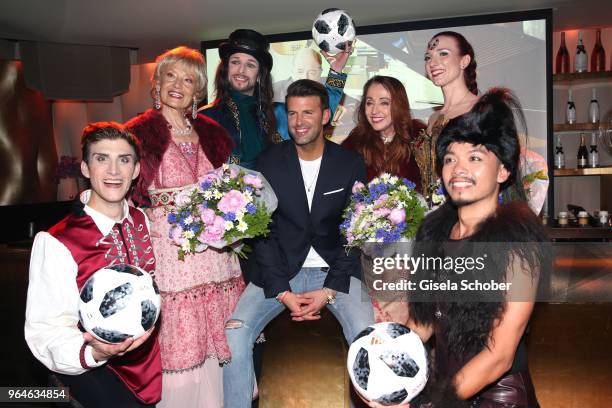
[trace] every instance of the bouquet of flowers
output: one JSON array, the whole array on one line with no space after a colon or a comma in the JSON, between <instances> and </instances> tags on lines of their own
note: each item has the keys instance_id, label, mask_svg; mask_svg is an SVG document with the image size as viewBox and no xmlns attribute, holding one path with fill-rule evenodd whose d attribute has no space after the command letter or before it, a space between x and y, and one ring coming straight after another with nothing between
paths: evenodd
<instances>
[{"instance_id":1,"label":"bouquet of flowers","mask_svg":"<svg viewBox=\"0 0 612 408\"><path fill-rule=\"evenodd\" d=\"M239 240L267 234L272 212L276 209L278 201L270 185L261 174L236 165L225 165L207 174L201 182L178 193L175 198L176 208L168 214L168 221L171 225L169 237L178 247L178 258L183 261L185 254L204 251L209 246L216 248L231 246ZM244 250L241 245L238 254L244 257Z\"/></svg>"},{"instance_id":2,"label":"bouquet of flowers","mask_svg":"<svg viewBox=\"0 0 612 408\"><path fill-rule=\"evenodd\" d=\"M340 226L341 232L347 239L347 249L354 247L362 248L368 242L387 243L396 242L413 238L425 214L427 207L425 201L415 190L415 184L411 181L385 173L369 182L367 186L357 181L353 187L351 200L343 215L344 221Z\"/></svg>"}]
</instances>

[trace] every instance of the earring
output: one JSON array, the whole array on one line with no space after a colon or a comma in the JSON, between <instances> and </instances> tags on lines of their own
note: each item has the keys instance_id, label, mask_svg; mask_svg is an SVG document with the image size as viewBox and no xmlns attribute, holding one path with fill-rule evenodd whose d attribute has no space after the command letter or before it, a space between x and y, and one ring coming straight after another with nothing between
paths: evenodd
<instances>
[{"instance_id":1,"label":"earring","mask_svg":"<svg viewBox=\"0 0 612 408\"><path fill-rule=\"evenodd\" d=\"M196 119L197 115L197 102L195 97L195 95L193 99L192 110L192 118L195 119Z\"/></svg>"},{"instance_id":2,"label":"earring","mask_svg":"<svg viewBox=\"0 0 612 408\"><path fill-rule=\"evenodd\" d=\"M162 109L161 108L160 86L156 85L155 91L154 106L156 110Z\"/></svg>"}]
</instances>

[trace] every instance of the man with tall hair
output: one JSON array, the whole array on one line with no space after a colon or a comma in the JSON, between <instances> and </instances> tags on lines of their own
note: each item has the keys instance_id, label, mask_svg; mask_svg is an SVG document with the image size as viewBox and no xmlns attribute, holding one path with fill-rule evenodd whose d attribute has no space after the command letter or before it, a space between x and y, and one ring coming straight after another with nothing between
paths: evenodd
<instances>
[{"instance_id":1,"label":"man with tall hair","mask_svg":"<svg viewBox=\"0 0 612 408\"><path fill-rule=\"evenodd\" d=\"M524 126L524 120L519 102L509 90L497 88L486 92L469 112L449 121L437 140L436 157L444 187L450 200L425 218L417 233L414 252L430 257L450 257L457 260L479 257L486 259L484 269L465 272L443 268L419 271L415 279L433 282L457 282L464 279L474 282L485 277L498 284L505 283L508 290L488 291L458 291L443 293L432 291L410 291L410 327L418 333L425 343L434 334L435 358L430 379L423 397L434 408L465 406L495 408L512 407L537 408L538 404L528 368L525 341L526 332L538 287L543 285L550 257L544 244L548 239L540 221L526 203L519 168L520 145L515 120L515 112ZM409 406L420 406L415 400ZM378 407L377 403L370 402L370 406Z\"/></svg>"},{"instance_id":2,"label":"man with tall hair","mask_svg":"<svg viewBox=\"0 0 612 408\"><path fill-rule=\"evenodd\" d=\"M201 112L221 124L234 139L235 146L229 161L252 169L258 155L267 145L289 139L284 103L274 103L274 94L271 74L273 59L269 51L269 42L261 33L250 29L238 29L231 33L228 40L220 45L219 50L220 61L215 78L216 100L203 108ZM322 53L330 63L331 68L325 85L330 101L331 110L334 111L342 99L346 76L342 72L353 48L349 45L345 51L333 56Z\"/></svg>"},{"instance_id":3,"label":"man with tall hair","mask_svg":"<svg viewBox=\"0 0 612 408\"><path fill-rule=\"evenodd\" d=\"M88 125L83 131L81 172L90 182L92 188L82 193L80 202L71 213L48 231L38 233L34 241L31 255L26 310L25 338L34 356L56 375L82 405L88 407L139 407L152 406L160 401L162 384L161 361L156 329L135 340L131 337L118 344L103 343L80 329L78 305L80 290L90 276L103 267L118 264L133 264L154 275L156 265L149 236L148 221L142 211L128 205L125 197L140 171L140 147L136 138L121 125L113 122L101 122Z\"/></svg>"},{"instance_id":4,"label":"man with tall hair","mask_svg":"<svg viewBox=\"0 0 612 408\"><path fill-rule=\"evenodd\" d=\"M269 236L256 240L254 250L259 272L244 291L225 331L233 359L224 369L225 406L235 408L248 407L252 398L253 382L252 350L255 339L268 323L286 308L290 310L292 319L301 322L320 319L320 310L326 306L342 325L345 338L350 343L359 332L373 322L373 313L370 301L361 284L361 270L358 251L346 252L339 228L344 210L348 203L354 183L365 180L365 167L361 156L324 139L323 128L330 116L327 92L322 84L306 79L294 82L287 90L286 103L289 129L292 139L273 146L260 155L256 168L268 179L278 198L278 206L273 216Z\"/></svg>"}]
</instances>

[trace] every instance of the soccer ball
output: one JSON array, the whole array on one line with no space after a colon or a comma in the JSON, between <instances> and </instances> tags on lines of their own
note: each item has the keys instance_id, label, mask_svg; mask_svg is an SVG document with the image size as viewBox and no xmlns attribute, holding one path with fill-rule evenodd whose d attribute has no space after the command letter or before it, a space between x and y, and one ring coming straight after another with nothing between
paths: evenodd
<instances>
[{"instance_id":1,"label":"soccer ball","mask_svg":"<svg viewBox=\"0 0 612 408\"><path fill-rule=\"evenodd\" d=\"M108 343L119 343L129 337L137 338L141 336L156 323L160 313L161 298L157 287L151 276L141 268L126 264L119 264L105 267L94 273L86 282L80 291L79 312L80 322L84 329L98 339Z\"/></svg>"},{"instance_id":2,"label":"soccer ball","mask_svg":"<svg viewBox=\"0 0 612 408\"><path fill-rule=\"evenodd\" d=\"M345 50L347 41L353 41L356 35L354 22L350 16L343 10L335 8L330 8L321 12L314 21L312 31L312 35L315 42L321 50L332 54L336 54Z\"/></svg>"},{"instance_id":3,"label":"soccer ball","mask_svg":"<svg viewBox=\"0 0 612 408\"><path fill-rule=\"evenodd\" d=\"M375 401L382 405L395 405L408 402L422 391L428 379L427 353L418 335L406 327L398 323L390 322L382 322L370 326L363 330L355 339L351 345L348 352L347 366L350 378L357 391L369 400Z\"/></svg>"}]
</instances>

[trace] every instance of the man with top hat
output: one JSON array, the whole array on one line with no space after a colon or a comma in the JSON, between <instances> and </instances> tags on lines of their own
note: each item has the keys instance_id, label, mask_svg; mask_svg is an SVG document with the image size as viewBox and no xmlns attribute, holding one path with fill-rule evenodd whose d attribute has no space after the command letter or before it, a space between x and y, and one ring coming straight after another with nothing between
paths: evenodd
<instances>
[{"instance_id":1,"label":"man with top hat","mask_svg":"<svg viewBox=\"0 0 612 408\"><path fill-rule=\"evenodd\" d=\"M250 29L238 29L231 33L228 40L220 45L219 50L221 61L217 69L215 80L216 100L202 109L202 113L220 123L230 134L236 143L229 161L251 169L258 155L267 145L289 139L287 127L287 117L283 103L274 103L271 73L273 62L272 56L269 51L269 42L261 33ZM330 64L331 68L325 84L330 101L330 107L333 113L342 99L346 76L342 71L352 51L350 43L346 50L334 56L321 52Z\"/></svg>"}]
</instances>

